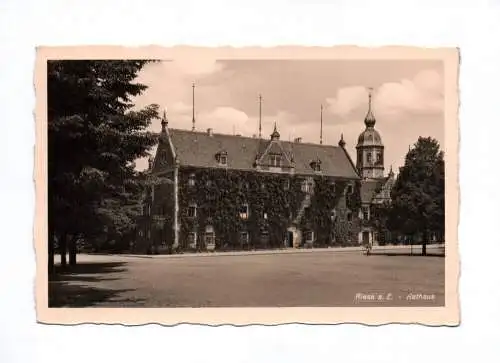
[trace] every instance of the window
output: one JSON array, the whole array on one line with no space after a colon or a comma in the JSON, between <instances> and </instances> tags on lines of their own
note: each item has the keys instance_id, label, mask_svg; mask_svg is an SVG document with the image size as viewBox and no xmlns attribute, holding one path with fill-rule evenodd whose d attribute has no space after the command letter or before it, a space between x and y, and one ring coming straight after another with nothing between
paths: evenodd
<instances>
[{"instance_id":1,"label":"window","mask_svg":"<svg viewBox=\"0 0 500 363\"><path fill-rule=\"evenodd\" d=\"M206 182L206 186L209 187L211 187L213 183L212 184L212 180L207 180Z\"/></svg>"},{"instance_id":2,"label":"window","mask_svg":"<svg viewBox=\"0 0 500 363\"><path fill-rule=\"evenodd\" d=\"M188 211L188 217L189 217L193 218L196 217L196 212L197 208L196 204L191 204L190 206L189 204Z\"/></svg>"},{"instance_id":3,"label":"window","mask_svg":"<svg viewBox=\"0 0 500 363\"><path fill-rule=\"evenodd\" d=\"M348 185L347 188L347 194L352 194L353 192L353 187L352 185Z\"/></svg>"},{"instance_id":4,"label":"window","mask_svg":"<svg viewBox=\"0 0 500 363\"><path fill-rule=\"evenodd\" d=\"M268 217L268 216L266 212L263 213L263 217L266 221Z\"/></svg>"},{"instance_id":5,"label":"window","mask_svg":"<svg viewBox=\"0 0 500 363\"><path fill-rule=\"evenodd\" d=\"M308 193L312 192L313 187L312 182L308 181L310 180L305 180L302 184L301 188L302 192Z\"/></svg>"},{"instance_id":6,"label":"window","mask_svg":"<svg viewBox=\"0 0 500 363\"><path fill-rule=\"evenodd\" d=\"M223 165L227 165L227 156L225 155L221 155L220 158L220 164Z\"/></svg>"},{"instance_id":7,"label":"window","mask_svg":"<svg viewBox=\"0 0 500 363\"><path fill-rule=\"evenodd\" d=\"M304 215L306 219L309 218L310 214L310 207L306 207L305 209L304 207Z\"/></svg>"},{"instance_id":8,"label":"window","mask_svg":"<svg viewBox=\"0 0 500 363\"><path fill-rule=\"evenodd\" d=\"M281 156L279 155L270 155L270 165L274 167L280 167L281 165Z\"/></svg>"},{"instance_id":9,"label":"window","mask_svg":"<svg viewBox=\"0 0 500 363\"><path fill-rule=\"evenodd\" d=\"M347 221L350 221L348 222L352 221L352 214L351 212L347 212L346 217L347 217Z\"/></svg>"},{"instance_id":10,"label":"window","mask_svg":"<svg viewBox=\"0 0 500 363\"><path fill-rule=\"evenodd\" d=\"M369 152L367 154L367 162L370 163L372 162L372 154L373 153Z\"/></svg>"},{"instance_id":11,"label":"window","mask_svg":"<svg viewBox=\"0 0 500 363\"><path fill-rule=\"evenodd\" d=\"M337 215L337 213L335 209L334 208L331 212L331 219L333 223L336 219Z\"/></svg>"},{"instance_id":12,"label":"window","mask_svg":"<svg viewBox=\"0 0 500 363\"><path fill-rule=\"evenodd\" d=\"M195 248L196 246L196 232L191 232L189 233L188 234L188 244L191 248Z\"/></svg>"},{"instance_id":13,"label":"window","mask_svg":"<svg viewBox=\"0 0 500 363\"><path fill-rule=\"evenodd\" d=\"M247 231L244 231L240 232L240 242L243 244L248 244L249 240L249 235Z\"/></svg>"},{"instance_id":14,"label":"window","mask_svg":"<svg viewBox=\"0 0 500 363\"><path fill-rule=\"evenodd\" d=\"M214 246L215 244L215 235L213 231L210 231L205 233L205 242L206 246Z\"/></svg>"},{"instance_id":15,"label":"window","mask_svg":"<svg viewBox=\"0 0 500 363\"><path fill-rule=\"evenodd\" d=\"M290 188L290 182L287 178L283 183L283 189L285 190L289 190Z\"/></svg>"},{"instance_id":16,"label":"window","mask_svg":"<svg viewBox=\"0 0 500 363\"><path fill-rule=\"evenodd\" d=\"M319 172L321 171L321 162L318 158L317 160L312 161L310 164L311 167L314 171Z\"/></svg>"},{"instance_id":17,"label":"window","mask_svg":"<svg viewBox=\"0 0 500 363\"><path fill-rule=\"evenodd\" d=\"M314 240L314 232L312 231L306 231L305 234L305 241L308 242L313 242Z\"/></svg>"},{"instance_id":18,"label":"window","mask_svg":"<svg viewBox=\"0 0 500 363\"><path fill-rule=\"evenodd\" d=\"M196 182L195 180L195 176L194 174L190 174L188 180L188 186L192 187L195 186Z\"/></svg>"},{"instance_id":19,"label":"window","mask_svg":"<svg viewBox=\"0 0 500 363\"><path fill-rule=\"evenodd\" d=\"M376 157L376 162L377 164L381 163L382 159L382 156L380 152L377 152Z\"/></svg>"},{"instance_id":20,"label":"window","mask_svg":"<svg viewBox=\"0 0 500 363\"><path fill-rule=\"evenodd\" d=\"M363 219L365 220L369 220L370 218L369 212L369 208L367 207L363 207Z\"/></svg>"},{"instance_id":21,"label":"window","mask_svg":"<svg viewBox=\"0 0 500 363\"><path fill-rule=\"evenodd\" d=\"M248 204L243 204L240 208L240 213L239 211L240 218L244 220L248 219L249 212L248 209Z\"/></svg>"},{"instance_id":22,"label":"window","mask_svg":"<svg viewBox=\"0 0 500 363\"><path fill-rule=\"evenodd\" d=\"M335 182L331 182L331 188L332 192L334 192L335 194L336 188L336 184Z\"/></svg>"}]
</instances>

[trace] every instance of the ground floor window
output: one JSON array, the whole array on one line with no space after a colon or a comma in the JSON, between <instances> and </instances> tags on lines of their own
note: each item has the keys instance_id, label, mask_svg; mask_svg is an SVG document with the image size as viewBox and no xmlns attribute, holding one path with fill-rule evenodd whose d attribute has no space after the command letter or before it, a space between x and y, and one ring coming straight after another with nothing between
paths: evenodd
<instances>
[{"instance_id":1,"label":"ground floor window","mask_svg":"<svg viewBox=\"0 0 500 363\"><path fill-rule=\"evenodd\" d=\"M249 235L247 231L243 231L241 232L240 233L240 242L245 245L246 244L248 244L249 240Z\"/></svg>"},{"instance_id":2,"label":"ground floor window","mask_svg":"<svg viewBox=\"0 0 500 363\"><path fill-rule=\"evenodd\" d=\"M207 226L205 230L205 234L204 238L205 244L208 249L214 249L215 247L215 234L212 226Z\"/></svg>"},{"instance_id":3,"label":"ground floor window","mask_svg":"<svg viewBox=\"0 0 500 363\"><path fill-rule=\"evenodd\" d=\"M215 244L215 234L212 232L207 232L205 235L205 243L208 245Z\"/></svg>"},{"instance_id":4,"label":"ground floor window","mask_svg":"<svg viewBox=\"0 0 500 363\"><path fill-rule=\"evenodd\" d=\"M305 241L308 242L313 242L314 240L314 232L312 231L306 231L305 234Z\"/></svg>"},{"instance_id":5,"label":"ground floor window","mask_svg":"<svg viewBox=\"0 0 500 363\"><path fill-rule=\"evenodd\" d=\"M189 247L194 248L196 248L196 232L190 232L188 235L188 243Z\"/></svg>"}]
</instances>

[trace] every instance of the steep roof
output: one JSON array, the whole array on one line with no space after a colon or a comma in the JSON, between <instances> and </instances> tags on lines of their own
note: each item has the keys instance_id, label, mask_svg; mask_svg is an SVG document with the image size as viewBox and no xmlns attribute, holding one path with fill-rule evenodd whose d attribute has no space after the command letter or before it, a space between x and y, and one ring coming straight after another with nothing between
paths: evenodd
<instances>
[{"instance_id":1,"label":"steep roof","mask_svg":"<svg viewBox=\"0 0 500 363\"><path fill-rule=\"evenodd\" d=\"M169 129L169 134L179 162L181 166L210 167L219 167L214 155L223 150L227 152L227 165L228 169L247 170L253 170L256 158L262 155L270 141L257 138L220 134L174 129ZM350 159L343 148L336 146L280 141L283 149L295 162L295 174L315 174L309 163L317 158L321 159L321 169L323 175L355 179L359 177Z\"/></svg>"},{"instance_id":2,"label":"steep roof","mask_svg":"<svg viewBox=\"0 0 500 363\"><path fill-rule=\"evenodd\" d=\"M377 179L373 179L363 180L361 183L361 199L362 203L366 204L374 202L375 200L382 201L390 199L390 192L394 183L394 179L389 176L383 178Z\"/></svg>"}]
</instances>

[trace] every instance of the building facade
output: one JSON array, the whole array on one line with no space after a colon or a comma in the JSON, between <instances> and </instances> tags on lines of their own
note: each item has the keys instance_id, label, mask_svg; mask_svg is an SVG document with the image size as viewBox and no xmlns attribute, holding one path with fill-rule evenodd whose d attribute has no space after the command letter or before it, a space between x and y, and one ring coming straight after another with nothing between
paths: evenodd
<instances>
[{"instance_id":1,"label":"building facade","mask_svg":"<svg viewBox=\"0 0 500 363\"><path fill-rule=\"evenodd\" d=\"M276 125L269 138L218 134L209 129L205 132L192 131L169 128L166 114L164 114L157 152L149 167L150 175L161 182L153 186L145 199L136 248L137 252L152 253L191 251L340 246L350 246L377 242L377 235L371 220L371 211L374 205L390 200L390 191L394 178L392 171L384 178L384 146L375 126L370 97L369 107L365 122L366 128L359 137L356 148L357 162L351 161L343 135L336 146L301 142L300 138L293 141L282 141Z\"/></svg>"}]
</instances>

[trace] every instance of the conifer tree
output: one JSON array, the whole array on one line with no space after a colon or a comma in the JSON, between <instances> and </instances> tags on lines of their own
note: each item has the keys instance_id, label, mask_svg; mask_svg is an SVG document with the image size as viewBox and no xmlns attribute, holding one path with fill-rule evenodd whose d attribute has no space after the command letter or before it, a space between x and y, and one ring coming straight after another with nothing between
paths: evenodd
<instances>
[{"instance_id":1,"label":"conifer tree","mask_svg":"<svg viewBox=\"0 0 500 363\"><path fill-rule=\"evenodd\" d=\"M138 73L148 61L142 60L63 60L47 62L48 91L48 186L49 206L48 210L49 236L49 268L53 265L54 239L58 240L63 265L68 247L70 254L70 264L76 263L76 239L83 238L88 240L111 229L116 232L123 232L133 226L133 218L138 212L136 205L144 187L140 174L135 169L134 161L138 158L145 157L155 142L155 135L146 131L152 120L158 117L158 105L150 105L140 110L134 110L133 98L146 90L147 86L135 82Z\"/></svg>"}]
</instances>

